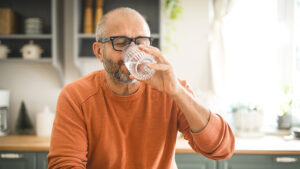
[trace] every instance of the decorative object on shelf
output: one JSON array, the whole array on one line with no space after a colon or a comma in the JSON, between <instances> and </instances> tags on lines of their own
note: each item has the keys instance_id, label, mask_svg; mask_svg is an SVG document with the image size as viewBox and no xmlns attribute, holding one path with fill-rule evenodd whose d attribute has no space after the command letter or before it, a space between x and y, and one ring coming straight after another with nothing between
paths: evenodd
<instances>
[{"instance_id":1,"label":"decorative object on shelf","mask_svg":"<svg viewBox=\"0 0 300 169\"><path fill-rule=\"evenodd\" d=\"M98 22L99 22L103 15L103 1L105 0L96 0L96 8L95 17L94 28L95 28L94 32L96 32L96 27Z\"/></svg>"},{"instance_id":2,"label":"decorative object on shelf","mask_svg":"<svg viewBox=\"0 0 300 169\"><path fill-rule=\"evenodd\" d=\"M50 112L50 110L48 106L46 106L43 112L38 113L36 117L36 132L37 136L48 137L50 137L51 136L52 128L54 120L54 113Z\"/></svg>"},{"instance_id":3,"label":"decorative object on shelf","mask_svg":"<svg viewBox=\"0 0 300 169\"><path fill-rule=\"evenodd\" d=\"M278 129L290 129L292 126L292 115L293 97L293 91L292 87L288 86L284 86L283 91L284 94L282 98L283 99L281 104L280 107L280 113L277 118Z\"/></svg>"},{"instance_id":4,"label":"decorative object on shelf","mask_svg":"<svg viewBox=\"0 0 300 169\"><path fill-rule=\"evenodd\" d=\"M2 44L0 39L0 59L4 59L7 58L8 54L9 52L10 54L10 49L5 45Z\"/></svg>"},{"instance_id":5,"label":"decorative object on shelf","mask_svg":"<svg viewBox=\"0 0 300 169\"><path fill-rule=\"evenodd\" d=\"M10 8L0 8L0 34L12 34L16 33L16 16L14 11Z\"/></svg>"},{"instance_id":6,"label":"decorative object on shelf","mask_svg":"<svg viewBox=\"0 0 300 169\"><path fill-rule=\"evenodd\" d=\"M4 136L8 134L9 130L8 125L8 121L9 105L9 94L10 96L9 90L2 90L4 89L0 90L0 136Z\"/></svg>"},{"instance_id":7,"label":"decorative object on shelf","mask_svg":"<svg viewBox=\"0 0 300 169\"><path fill-rule=\"evenodd\" d=\"M30 40L29 44L25 44L20 50L20 52L21 52L24 59L39 59L41 55L43 52L43 51L40 46L36 45L37 44L34 44L33 40Z\"/></svg>"},{"instance_id":8,"label":"decorative object on shelf","mask_svg":"<svg viewBox=\"0 0 300 169\"><path fill-rule=\"evenodd\" d=\"M93 1L91 0L85 0L84 18L84 26L83 30L85 34L89 34L93 33L93 19L92 12L93 14L92 7Z\"/></svg>"},{"instance_id":9,"label":"decorative object on shelf","mask_svg":"<svg viewBox=\"0 0 300 169\"><path fill-rule=\"evenodd\" d=\"M29 18L25 19L25 24L24 29L25 27L25 33L28 34L42 34L42 22L41 18L33 17L34 18Z\"/></svg>"},{"instance_id":10,"label":"decorative object on shelf","mask_svg":"<svg viewBox=\"0 0 300 169\"><path fill-rule=\"evenodd\" d=\"M234 126L235 131L236 135L244 137L251 137L262 136L261 128L263 124L263 109L261 105L251 104L236 103L231 106L231 113L233 114Z\"/></svg>"},{"instance_id":11,"label":"decorative object on shelf","mask_svg":"<svg viewBox=\"0 0 300 169\"><path fill-rule=\"evenodd\" d=\"M21 104L21 106L19 110L19 114L17 119L16 128L16 133L19 134L32 134L34 133L34 129L27 112L26 107L24 101L22 101Z\"/></svg>"}]
</instances>

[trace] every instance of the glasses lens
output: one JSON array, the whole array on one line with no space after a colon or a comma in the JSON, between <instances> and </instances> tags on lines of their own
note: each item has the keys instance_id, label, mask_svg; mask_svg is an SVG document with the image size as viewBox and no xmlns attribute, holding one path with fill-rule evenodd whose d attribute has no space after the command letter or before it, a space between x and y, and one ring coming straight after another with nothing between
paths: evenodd
<instances>
[{"instance_id":1,"label":"glasses lens","mask_svg":"<svg viewBox=\"0 0 300 169\"><path fill-rule=\"evenodd\" d=\"M143 44L144 45L151 45L151 43L150 38L144 37L140 37L142 38L137 38L136 41L137 45Z\"/></svg>"},{"instance_id":2,"label":"glasses lens","mask_svg":"<svg viewBox=\"0 0 300 169\"><path fill-rule=\"evenodd\" d=\"M129 39L125 37L120 37L113 39L113 43L116 50L121 50L125 49L128 45L129 43Z\"/></svg>"}]
</instances>

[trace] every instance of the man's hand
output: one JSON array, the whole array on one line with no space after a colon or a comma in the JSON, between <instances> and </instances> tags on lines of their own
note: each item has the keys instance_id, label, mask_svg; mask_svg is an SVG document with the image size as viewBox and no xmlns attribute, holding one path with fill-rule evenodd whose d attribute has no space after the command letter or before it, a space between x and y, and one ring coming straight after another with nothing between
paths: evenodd
<instances>
[{"instance_id":1,"label":"man's hand","mask_svg":"<svg viewBox=\"0 0 300 169\"><path fill-rule=\"evenodd\" d=\"M150 79L143 81L150 85L154 88L163 92L165 92L171 96L180 108L189 124L190 128L193 132L198 132L202 130L208 123L210 115L210 111L209 111L204 107L198 103L194 96L192 90L188 86L185 81L177 79L177 78L170 63L162 54L158 48L151 46L139 45L139 49L155 57L157 64L149 65L148 67L156 71L154 75ZM130 78L135 79L131 74Z\"/></svg>"},{"instance_id":2,"label":"man's hand","mask_svg":"<svg viewBox=\"0 0 300 169\"><path fill-rule=\"evenodd\" d=\"M152 46L140 45L139 44L138 48L148 54L152 55L155 59L157 63L158 64L148 65L148 68L151 69L155 70L155 71L154 75L150 78L144 81L146 83L150 85L154 88L160 91L165 92L171 96L174 96L177 92L181 86L180 85L175 74L171 65L167 59L162 55L161 51L157 48ZM131 74L130 78L134 79L134 78Z\"/></svg>"}]
</instances>

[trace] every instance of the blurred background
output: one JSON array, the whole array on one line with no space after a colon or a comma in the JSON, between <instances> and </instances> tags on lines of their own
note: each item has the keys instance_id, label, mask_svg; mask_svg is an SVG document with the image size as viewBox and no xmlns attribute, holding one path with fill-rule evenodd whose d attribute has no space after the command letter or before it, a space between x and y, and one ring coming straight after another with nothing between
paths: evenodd
<instances>
[{"instance_id":1,"label":"blurred background","mask_svg":"<svg viewBox=\"0 0 300 169\"><path fill-rule=\"evenodd\" d=\"M247 159L252 159L248 155L255 155L254 162L267 158L262 163L269 160L280 163L270 168L287 168L281 165L282 160L291 167L299 166L300 143L298 139L300 123L300 0L151 0L15 0L1 0L0 6L0 134L9 136L0 137L0 151L12 151L16 149L8 149L5 140L9 137L9 142L18 139L18 135L31 135L26 142L35 142L36 136L47 138L36 143L44 142L39 147L43 153L42 162L47 153L52 122L55 115L56 102L62 88L67 84L93 71L103 68L102 63L93 55L92 45L95 40L95 26L104 13L117 7L130 7L136 9L144 16L150 27L154 41L154 46L159 47L173 65L178 77L187 80L200 102L214 112L223 116L229 123L238 138L237 153L246 155ZM196 168L200 168L198 163L205 164L205 168L216 168L224 165L202 159L197 156L186 156L185 151L189 155L193 151L186 147L186 142L178 147L178 159L194 159ZM278 150L279 145L287 143L288 147ZM288 155L278 159L273 156L278 154ZM177 166L181 168L188 168L183 162ZM273 147L264 147L275 140ZM270 153L273 157L261 156ZM239 155L235 160L243 161ZM250 147L256 143L260 147ZM25 149L17 149L22 153ZM24 148L28 151L35 149ZM244 168L240 166L232 168Z\"/></svg>"}]
</instances>

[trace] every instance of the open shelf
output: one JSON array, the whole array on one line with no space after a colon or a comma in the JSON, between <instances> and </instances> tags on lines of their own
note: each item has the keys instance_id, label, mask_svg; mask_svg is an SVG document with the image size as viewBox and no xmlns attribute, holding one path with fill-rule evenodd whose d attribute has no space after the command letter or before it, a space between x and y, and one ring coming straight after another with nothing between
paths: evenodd
<instances>
[{"instance_id":1,"label":"open shelf","mask_svg":"<svg viewBox=\"0 0 300 169\"><path fill-rule=\"evenodd\" d=\"M7 59L0 59L0 62L5 62L10 63L19 62L30 63L28 62L45 63L50 63L57 71L63 86L64 82L63 61L63 42L62 38L63 18L63 1L59 0L0 0L0 8L10 8L15 13L16 17L16 21L17 29L15 34L4 35L0 35L1 44L6 45L10 50ZM43 51L41 55L40 59L23 59L20 50L24 45L28 44L30 40L33 40L35 44L39 46ZM42 34L25 34L25 20L28 18L40 18L42 25Z\"/></svg>"}]
</instances>

